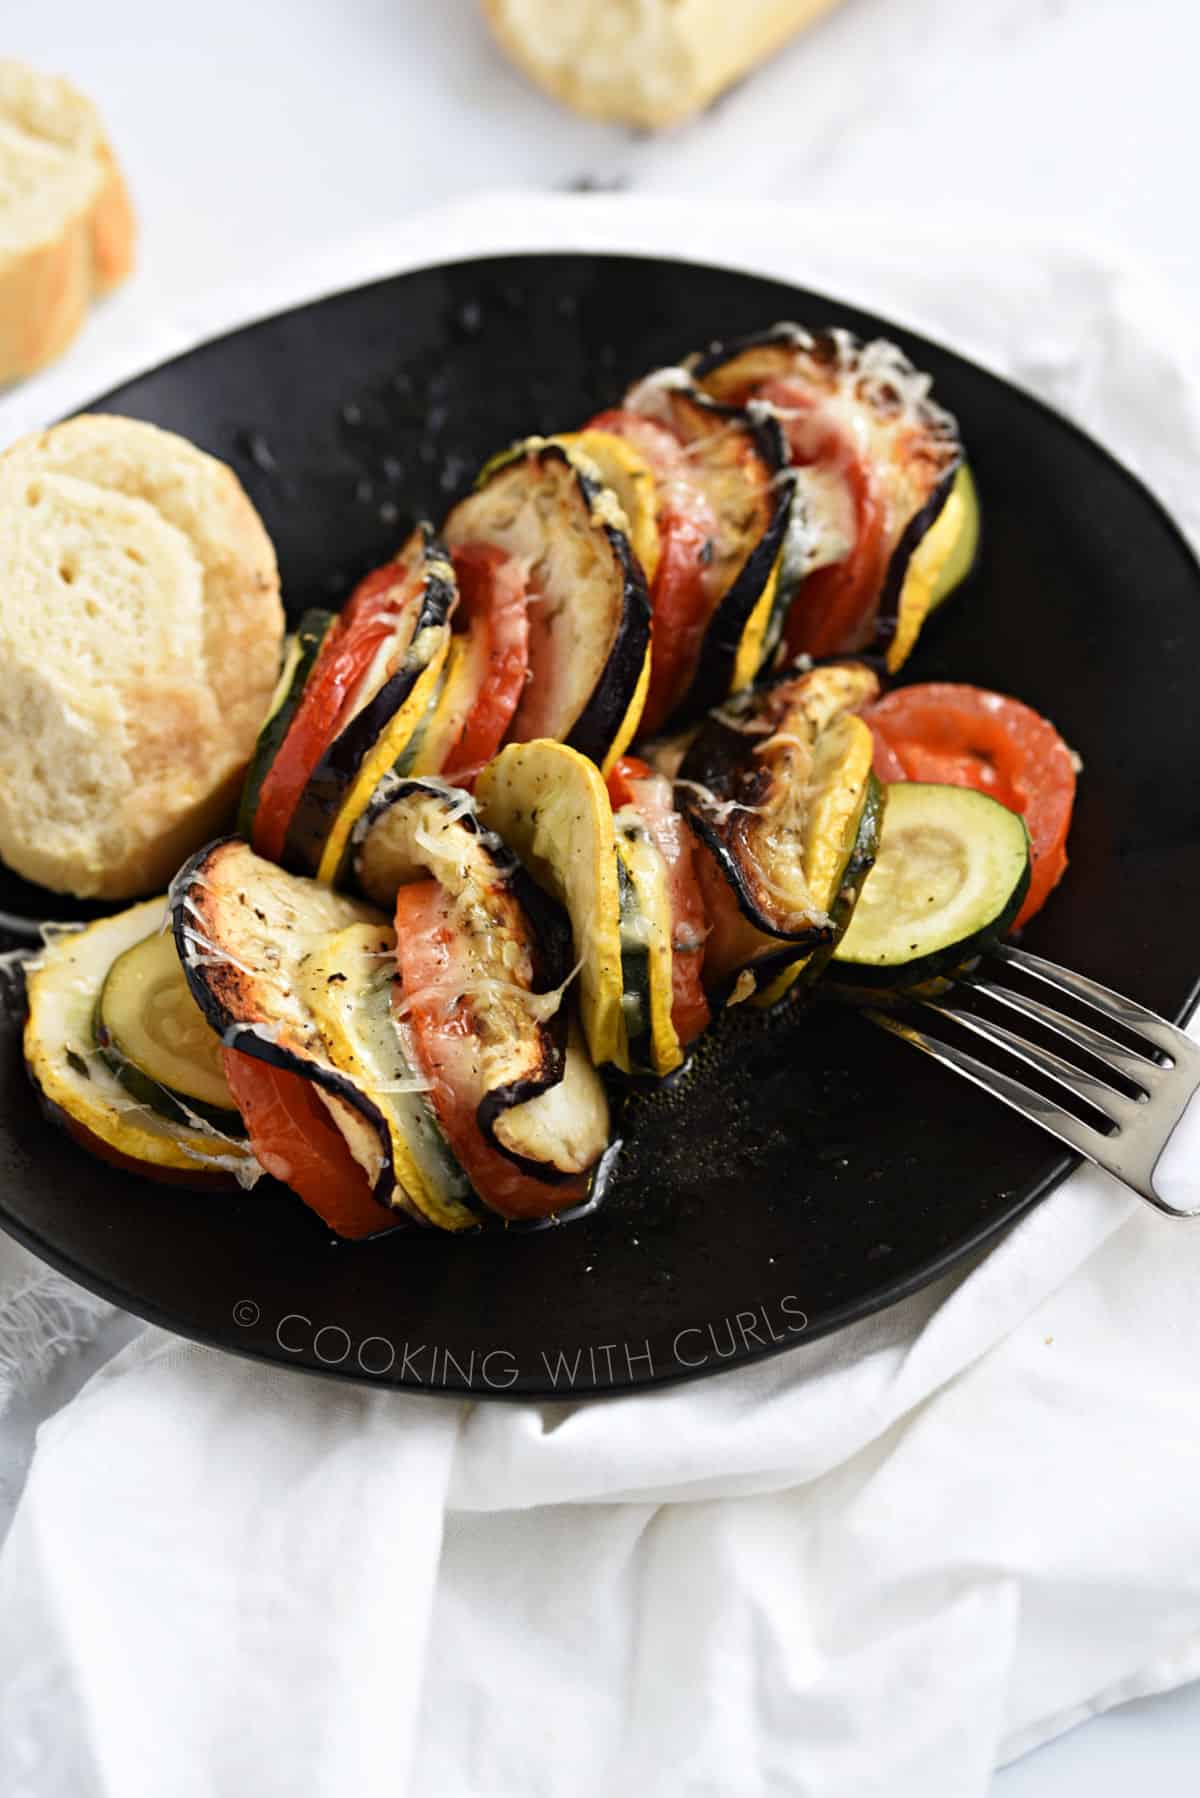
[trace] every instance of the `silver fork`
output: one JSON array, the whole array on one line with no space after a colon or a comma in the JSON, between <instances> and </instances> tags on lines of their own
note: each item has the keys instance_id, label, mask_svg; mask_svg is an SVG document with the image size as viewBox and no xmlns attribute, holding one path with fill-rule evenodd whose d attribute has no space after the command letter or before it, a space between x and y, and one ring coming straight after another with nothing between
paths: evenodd
<instances>
[{"instance_id":1,"label":"silver fork","mask_svg":"<svg viewBox=\"0 0 1200 1798\"><path fill-rule=\"evenodd\" d=\"M929 1035L894 1013L870 1010L871 1020L969 1080L1104 1169L1168 1216L1200 1217L1200 1153L1190 1156L1168 1147L1200 1086L1200 1049L1173 1023L1094 981L1017 948L1002 944L988 957L1024 972L1056 993L1083 1002L1109 1024L1124 1027L1145 1045L1140 1052L1040 1000L985 978L985 966L960 980L947 993L915 1001L928 1010L938 1012L1029 1066L1107 1120L1090 1123L1012 1075L994 1068L954 1044ZM1136 1096L986 1016L965 1009L959 1001L965 992L976 994L1039 1025L1135 1087Z\"/></svg>"}]
</instances>

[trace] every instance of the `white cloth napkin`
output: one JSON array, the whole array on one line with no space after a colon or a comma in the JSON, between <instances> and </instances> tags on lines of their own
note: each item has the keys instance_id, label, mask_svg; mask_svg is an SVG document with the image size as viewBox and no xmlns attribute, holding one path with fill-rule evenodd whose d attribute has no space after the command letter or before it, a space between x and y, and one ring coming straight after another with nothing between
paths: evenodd
<instances>
[{"instance_id":1,"label":"white cloth napkin","mask_svg":"<svg viewBox=\"0 0 1200 1798\"><path fill-rule=\"evenodd\" d=\"M874 1319L773 1361L678 1390L588 1406L462 1404L333 1385L233 1360L147 1329L46 1424L0 1567L0 1791L15 1798L343 1798L612 1798L612 1794L976 1798L995 1766L1100 1708L1200 1674L1200 1442L1195 1427L1200 1232L1162 1222L1098 1173L1082 1171L982 1261ZM1186 363L1189 336L1145 278L1095 251L1029 243L1018 229L974 245L887 221L635 199L506 195L457 207L315 257L250 294L219 295L187 312L143 294L104 316L101 341L0 406L3 436L76 405L141 362L271 308L417 262L496 250L574 247L699 255L754 268L840 294L956 343L1074 413L1142 471L1199 539L1200 371ZM45 1305L76 1340L95 1322L85 1301L53 1274L29 1291L30 1259L0 1244L0 1381Z\"/></svg>"}]
</instances>

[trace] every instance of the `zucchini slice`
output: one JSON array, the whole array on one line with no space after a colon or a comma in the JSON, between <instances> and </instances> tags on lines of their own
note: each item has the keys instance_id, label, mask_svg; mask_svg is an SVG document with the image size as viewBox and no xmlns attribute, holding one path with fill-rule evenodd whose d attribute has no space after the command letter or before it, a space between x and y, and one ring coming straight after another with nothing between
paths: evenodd
<instances>
[{"instance_id":1,"label":"zucchini slice","mask_svg":"<svg viewBox=\"0 0 1200 1798\"><path fill-rule=\"evenodd\" d=\"M650 946L653 930L651 922L641 909L640 898L621 833L617 828L617 866L620 912L622 1003L627 1051L631 1069L647 1069L651 1064Z\"/></svg>"},{"instance_id":2,"label":"zucchini slice","mask_svg":"<svg viewBox=\"0 0 1200 1798\"><path fill-rule=\"evenodd\" d=\"M687 753L675 782L676 804L701 844L696 864L711 928L705 951L705 976L716 998L745 998L803 956L831 943L837 934L832 909L852 853L871 777L873 744L869 728L854 714L878 694L878 678L863 663L838 663L783 677L713 713Z\"/></svg>"},{"instance_id":3,"label":"zucchini slice","mask_svg":"<svg viewBox=\"0 0 1200 1798\"><path fill-rule=\"evenodd\" d=\"M891 785L877 860L829 968L830 975L853 986L872 989L905 989L958 969L987 950L1011 926L1024 899L1030 876L1029 840L1024 820L994 799L973 789L913 782Z\"/></svg>"},{"instance_id":4,"label":"zucchini slice","mask_svg":"<svg viewBox=\"0 0 1200 1798\"><path fill-rule=\"evenodd\" d=\"M160 928L164 917L164 900L158 897L96 922L86 929L57 936L27 968L28 1017L23 1038L27 1069L50 1115L88 1149L148 1177L199 1186L252 1184L259 1171L238 1127L232 1137L207 1124L198 1112L186 1125L136 1098L111 1069L95 1043L94 1022L98 1001L112 966Z\"/></svg>"},{"instance_id":5,"label":"zucchini slice","mask_svg":"<svg viewBox=\"0 0 1200 1798\"><path fill-rule=\"evenodd\" d=\"M795 483L788 471L787 443L775 418L766 410L746 411L719 401L696 385L684 369L663 369L636 384L625 397L624 407L667 429L684 449L687 481L705 500L714 523L703 590L706 611L697 651L671 701L669 717L693 718L754 680L774 647L776 565L787 534Z\"/></svg>"},{"instance_id":6,"label":"zucchini slice","mask_svg":"<svg viewBox=\"0 0 1200 1798\"><path fill-rule=\"evenodd\" d=\"M451 512L445 526L446 541L453 549L476 541L494 545L527 565L530 600L529 683L508 731L510 742L546 738L563 741L606 768L624 751L636 730L648 678L651 612L643 572L629 545L625 516L611 489L600 484L561 444L534 437L485 467L480 486Z\"/></svg>"},{"instance_id":7,"label":"zucchini slice","mask_svg":"<svg viewBox=\"0 0 1200 1798\"><path fill-rule=\"evenodd\" d=\"M324 751L306 785L288 827L284 855L286 866L332 885L339 878L352 828L368 803L382 775L403 755L437 688L450 643L449 620L457 595L454 573L444 548L426 524L418 527L396 559L394 596L389 600L396 621L359 684L350 716Z\"/></svg>"},{"instance_id":8,"label":"zucchini slice","mask_svg":"<svg viewBox=\"0 0 1200 1798\"><path fill-rule=\"evenodd\" d=\"M266 719L259 734L243 787L238 814L238 832L248 840L253 837L254 819L264 779L289 729L299 705L308 679L334 620L334 614L324 610L312 609L303 614L296 631L287 637L281 671Z\"/></svg>"},{"instance_id":9,"label":"zucchini slice","mask_svg":"<svg viewBox=\"0 0 1200 1798\"><path fill-rule=\"evenodd\" d=\"M240 1138L242 1123L223 1071L222 1044L207 1023L190 992L172 936L159 930L119 956L107 974L96 1008L94 1034L101 1055L118 1079L140 1100L180 1122L188 1122L189 1112Z\"/></svg>"},{"instance_id":10,"label":"zucchini slice","mask_svg":"<svg viewBox=\"0 0 1200 1798\"><path fill-rule=\"evenodd\" d=\"M611 806L598 767L567 745L543 740L507 746L480 774L475 791L481 820L501 837L541 887L563 906L569 919L580 972L580 1009L588 1048L595 1065L631 1070L623 1005L621 909L616 841Z\"/></svg>"},{"instance_id":11,"label":"zucchini slice","mask_svg":"<svg viewBox=\"0 0 1200 1798\"><path fill-rule=\"evenodd\" d=\"M465 946L467 965L462 969L463 993L469 1000L477 1049L479 1097L477 1120L489 1142L509 1154L506 1116L563 1080L568 1010L561 993L571 974L571 937L567 919L524 870L499 835L481 825L471 795L433 781L418 782L393 776L384 781L355 834L354 867L364 891L381 904L393 906L400 887L432 876L450 900L455 937ZM522 1171L551 1178L559 1164L553 1157L549 1169L532 1158Z\"/></svg>"},{"instance_id":12,"label":"zucchini slice","mask_svg":"<svg viewBox=\"0 0 1200 1798\"><path fill-rule=\"evenodd\" d=\"M672 917L665 863L636 808L629 805L614 816L621 885L621 934L625 1016L631 1068L664 1076L681 1065L685 1057L672 1021L673 995Z\"/></svg>"},{"instance_id":13,"label":"zucchini slice","mask_svg":"<svg viewBox=\"0 0 1200 1798\"><path fill-rule=\"evenodd\" d=\"M898 668L915 643L941 569L969 521L963 516L946 528L905 591L910 563L923 539L932 531L955 487L963 453L956 420L930 397L931 383L895 345L881 339L863 343L844 329L812 334L797 325L782 324L765 333L728 344L715 344L689 364L702 389L723 403L747 405L756 401L795 417L775 384L782 382L800 388L820 431L836 430L866 460L884 521L886 566L877 613L858 644L889 652L889 668ZM853 546L856 524L845 486L820 453L812 464L805 453L797 470L798 508L805 520L804 531L791 546L789 581L785 585L790 604L800 599L804 577L831 562L843 560Z\"/></svg>"},{"instance_id":14,"label":"zucchini slice","mask_svg":"<svg viewBox=\"0 0 1200 1798\"><path fill-rule=\"evenodd\" d=\"M356 924L385 926L379 913L316 882L296 876L259 857L242 840L231 837L206 847L186 864L171 887L170 906L176 943L192 994L225 1046L302 1076L315 1085L369 1181L378 1202L418 1220L455 1228L476 1220L464 1209L462 1223L447 1223L442 1196L417 1182L406 1184L412 1165L393 1151L394 1113L383 1105L383 1093L347 1072L348 1051L343 1043L329 1044L313 1008L305 971L321 957L330 938ZM376 973L389 971L386 956L371 964ZM392 1078L390 1068L379 1072L384 1083Z\"/></svg>"}]
</instances>

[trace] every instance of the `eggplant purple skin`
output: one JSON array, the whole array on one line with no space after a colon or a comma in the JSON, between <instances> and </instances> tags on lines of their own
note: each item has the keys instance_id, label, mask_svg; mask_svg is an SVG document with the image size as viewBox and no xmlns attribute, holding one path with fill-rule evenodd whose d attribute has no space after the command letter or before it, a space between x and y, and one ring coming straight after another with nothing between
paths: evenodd
<instances>
[{"instance_id":1,"label":"eggplant purple skin","mask_svg":"<svg viewBox=\"0 0 1200 1798\"><path fill-rule=\"evenodd\" d=\"M696 670L687 692L670 723L670 727L685 725L713 707L721 704L731 691L733 673L745 628L761 597L787 534L795 492L794 481L785 477L789 465L786 444L779 422L772 417L749 418L749 428L771 477L772 511L765 531L715 611L705 633ZM738 417L738 409L710 404L727 416Z\"/></svg>"},{"instance_id":2,"label":"eggplant purple skin","mask_svg":"<svg viewBox=\"0 0 1200 1798\"><path fill-rule=\"evenodd\" d=\"M796 346L797 330L789 324L779 324L762 331L729 340L712 340L705 350L695 353L685 361L685 365L696 381L701 382L716 368L749 350L764 348ZM804 333L819 342L822 333Z\"/></svg>"},{"instance_id":3,"label":"eggplant purple skin","mask_svg":"<svg viewBox=\"0 0 1200 1798\"><path fill-rule=\"evenodd\" d=\"M622 578L622 610L620 623L602 672L585 705L566 738L566 744L600 766L627 715L650 644L651 608L645 576L625 534L604 522L600 526L612 550ZM486 464L478 486L525 457L532 456L540 463L557 460L571 468L590 516L603 487L573 463L564 446L549 441L532 450L523 443L514 444L511 453L498 455Z\"/></svg>"},{"instance_id":4,"label":"eggplant purple skin","mask_svg":"<svg viewBox=\"0 0 1200 1798\"><path fill-rule=\"evenodd\" d=\"M509 886L528 924L535 961L531 991L538 994L555 990L566 980L572 968L572 937L569 923L560 906L538 886L497 834L486 829L473 812L464 812L460 822L480 843L501 879ZM565 1183L571 1176L510 1151L496 1136L496 1122L505 1111L553 1087L564 1077L568 1014L564 1005L542 1029L547 1052L538 1074L491 1089L477 1106L476 1120L489 1145L520 1171L548 1185ZM354 863L372 826L392 806L418 793L444 799L445 787L417 779L395 778L383 781L351 836Z\"/></svg>"},{"instance_id":5,"label":"eggplant purple skin","mask_svg":"<svg viewBox=\"0 0 1200 1798\"><path fill-rule=\"evenodd\" d=\"M663 723L663 730L683 727L726 698L731 690L733 673L745 628L762 594L785 537L794 498L794 484L785 477L789 462L786 439L777 419L769 415L756 416L739 407L728 405L698 391L689 396L700 409L724 421L736 421L750 438L771 482L772 509L766 528L708 622L691 683L669 719Z\"/></svg>"},{"instance_id":6,"label":"eggplant purple skin","mask_svg":"<svg viewBox=\"0 0 1200 1798\"><path fill-rule=\"evenodd\" d=\"M675 807L712 855L731 888L741 913L758 931L789 946L781 953L780 966L796 959L796 946L815 949L832 939L832 926L808 925L796 933L784 933L756 907L739 860L714 818L687 782L709 789L719 801L732 799L742 773L756 771L752 748L756 740L711 715L687 752L679 768L673 790ZM771 679L771 687L796 676L793 669ZM773 958L763 957L762 968L769 971Z\"/></svg>"},{"instance_id":7,"label":"eggplant purple skin","mask_svg":"<svg viewBox=\"0 0 1200 1798\"><path fill-rule=\"evenodd\" d=\"M315 875L330 829L367 755L413 688L424 669L400 668L325 750L307 782L288 826L282 860L285 868L298 874ZM412 633L413 640L425 629L447 623L457 598L456 584L439 572L427 576L420 609ZM417 526L423 537L422 556L424 563L449 563L449 556L428 523Z\"/></svg>"},{"instance_id":8,"label":"eggplant purple skin","mask_svg":"<svg viewBox=\"0 0 1200 1798\"><path fill-rule=\"evenodd\" d=\"M237 1019L220 999L222 969L216 969L217 980L202 980L190 961L191 949L186 933L189 926L186 905L190 889L206 881L205 871L214 856L230 844L242 842L240 838L227 835L199 849L178 872L171 884L168 900L175 944L188 985L207 1022L220 1038L223 1046L250 1056L284 1072L298 1076L322 1088L354 1109L370 1124L380 1143L384 1160L372 1196L400 1222L423 1228L423 1221L390 1205L387 1195L397 1188L387 1125L380 1110L337 1071L296 1055L281 1045L267 1040Z\"/></svg>"},{"instance_id":9,"label":"eggplant purple skin","mask_svg":"<svg viewBox=\"0 0 1200 1798\"><path fill-rule=\"evenodd\" d=\"M621 572L623 587L621 621L602 674L566 739L567 745L600 765L604 760L626 717L649 649L651 628L651 608L644 574L625 534L604 523L603 528ZM597 490L586 476L579 476L586 497Z\"/></svg>"},{"instance_id":10,"label":"eggplant purple skin","mask_svg":"<svg viewBox=\"0 0 1200 1798\"><path fill-rule=\"evenodd\" d=\"M867 655L884 656L896 632L901 591L914 552L943 509L965 457L960 442L958 452L924 505L909 519L890 558L878 606L873 636L866 648ZM713 341L706 350L689 359L688 367L699 383L717 368L750 350L794 347L805 337L818 354L837 354L831 331L798 332L796 327L785 324L727 342Z\"/></svg>"},{"instance_id":11,"label":"eggplant purple skin","mask_svg":"<svg viewBox=\"0 0 1200 1798\"><path fill-rule=\"evenodd\" d=\"M869 647L874 656L885 656L898 627L900 597L911 560L921 541L936 522L948 501L962 463L961 455L935 489L926 503L908 522L890 558L877 612L874 636Z\"/></svg>"}]
</instances>

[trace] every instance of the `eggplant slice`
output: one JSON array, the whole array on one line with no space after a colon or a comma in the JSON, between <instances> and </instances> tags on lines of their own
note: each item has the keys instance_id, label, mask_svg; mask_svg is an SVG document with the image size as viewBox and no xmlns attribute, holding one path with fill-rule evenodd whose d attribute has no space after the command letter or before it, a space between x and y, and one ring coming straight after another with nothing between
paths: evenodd
<instances>
[{"instance_id":1,"label":"eggplant slice","mask_svg":"<svg viewBox=\"0 0 1200 1798\"><path fill-rule=\"evenodd\" d=\"M775 588L780 553L788 531L795 481L788 468L787 444L777 421L768 411L749 412L703 391L684 368L667 368L645 378L626 394L624 407L667 429L685 449L688 482L704 496L715 521L704 588L708 614L697 658L671 705L671 718L692 719L755 679L779 640Z\"/></svg>"},{"instance_id":2,"label":"eggplant slice","mask_svg":"<svg viewBox=\"0 0 1200 1798\"><path fill-rule=\"evenodd\" d=\"M705 975L715 998L741 1000L774 980L783 970L837 939L833 910L853 852L872 777L873 744L869 728L854 714L878 694L878 678L865 664L847 662L782 675L760 690L749 692L712 714L685 756L675 782L675 803L698 839L697 869L711 929L705 950Z\"/></svg>"},{"instance_id":3,"label":"eggplant slice","mask_svg":"<svg viewBox=\"0 0 1200 1798\"><path fill-rule=\"evenodd\" d=\"M918 371L898 347L884 340L861 341L840 328L813 334L796 325L783 323L762 334L727 344L717 343L690 361L691 370L704 391L723 403L753 406L774 381L797 381L814 394L823 416L835 419L866 454L885 509L887 565L870 648L886 656L891 673L907 658L932 604L946 596L942 570L963 562L960 580L969 568L979 524L972 485L959 479L964 456L956 419L930 398L931 379ZM854 542L841 483L819 465L797 468L796 525L785 560L782 598L800 604L804 578L817 568L842 559Z\"/></svg>"},{"instance_id":4,"label":"eggplant slice","mask_svg":"<svg viewBox=\"0 0 1200 1798\"><path fill-rule=\"evenodd\" d=\"M628 541L625 516L613 492L594 479L594 466L557 443L534 437L485 466L478 488L451 511L443 532L452 549L474 542L487 543L518 559L528 570L530 617L530 679L507 735L513 743L546 737L565 742L607 769L623 752L637 728L649 674L650 610L644 575Z\"/></svg>"},{"instance_id":5,"label":"eggplant slice","mask_svg":"<svg viewBox=\"0 0 1200 1798\"><path fill-rule=\"evenodd\" d=\"M810 991L830 967L850 924L867 879L878 858L888 790L872 774L869 778L852 851L840 878L836 894L828 908L834 932L831 940L806 957L789 965L772 981L756 993L753 1002L759 1008L771 1008L787 997L795 998Z\"/></svg>"},{"instance_id":6,"label":"eggplant slice","mask_svg":"<svg viewBox=\"0 0 1200 1798\"><path fill-rule=\"evenodd\" d=\"M657 484L652 467L633 445L621 437L602 429L585 428L582 432L557 435L554 439L591 478L614 493L624 515L624 529L649 585L653 581L659 557L659 529Z\"/></svg>"},{"instance_id":7,"label":"eggplant slice","mask_svg":"<svg viewBox=\"0 0 1200 1798\"><path fill-rule=\"evenodd\" d=\"M475 791L481 819L507 843L543 890L563 906L570 921L576 958L580 961L580 1010L591 1059L597 1067L612 1065L627 1073L630 1068L627 1030L623 1010L621 911L617 847L611 806L605 784L596 766L565 744L544 740L507 746L480 774Z\"/></svg>"},{"instance_id":8,"label":"eggplant slice","mask_svg":"<svg viewBox=\"0 0 1200 1798\"><path fill-rule=\"evenodd\" d=\"M438 685L450 645L449 619L458 595L453 569L445 550L428 525L419 525L395 560L395 589L391 602L395 623L361 680L349 719L325 750L307 784L288 828L284 854L285 866L333 885L339 877L352 828L368 803L381 776L401 758L422 721Z\"/></svg>"},{"instance_id":9,"label":"eggplant slice","mask_svg":"<svg viewBox=\"0 0 1200 1798\"><path fill-rule=\"evenodd\" d=\"M108 1064L94 1036L97 1003L113 963L162 927L166 901L157 897L79 930L58 934L26 968L26 983L29 1011L23 1040L28 1071L49 1115L88 1149L118 1159L127 1169L157 1179L201 1187L252 1184L260 1171L243 1138L222 1132L197 1114L184 1125L131 1094Z\"/></svg>"},{"instance_id":10,"label":"eggplant slice","mask_svg":"<svg viewBox=\"0 0 1200 1798\"><path fill-rule=\"evenodd\" d=\"M226 1046L306 1078L315 1085L369 1181L378 1202L417 1221L456 1231L480 1221L469 1187L418 1096L402 1086L413 1077L399 1065L400 1040L386 1029L395 940L378 912L311 880L298 877L255 855L242 840L230 837L199 851L176 877L169 900L177 945L193 996ZM321 977L329 1002L323 1011L313 1007L314 982ZM374 945L347 935L356 926L367 927ZM335 995L342 1010L334 1017Z\"/></svg>"},{"instance_id":11,"label":"eggplant slice","mask_svg":"<svg viewBox=\"0 0 1200 1798\"><path fill-rule=\"evenodd\" d=\"M470 794L436 781L392 776L384 780L354 834L353 866L361 888L378 904L392 906L400 887L432 877L452 903L455 930L470 959L463 983L476 1045L480 1094L475 1120L492 1147L533 1178L553 1183L573 1178L597 1162L608 1142L608 1113L603 1088L577 1036L569 1034L569 1005L563 992L572 975L571 930L560 906L540 889L499 835L482 825Z\"/></svg>"}]
</instances>

